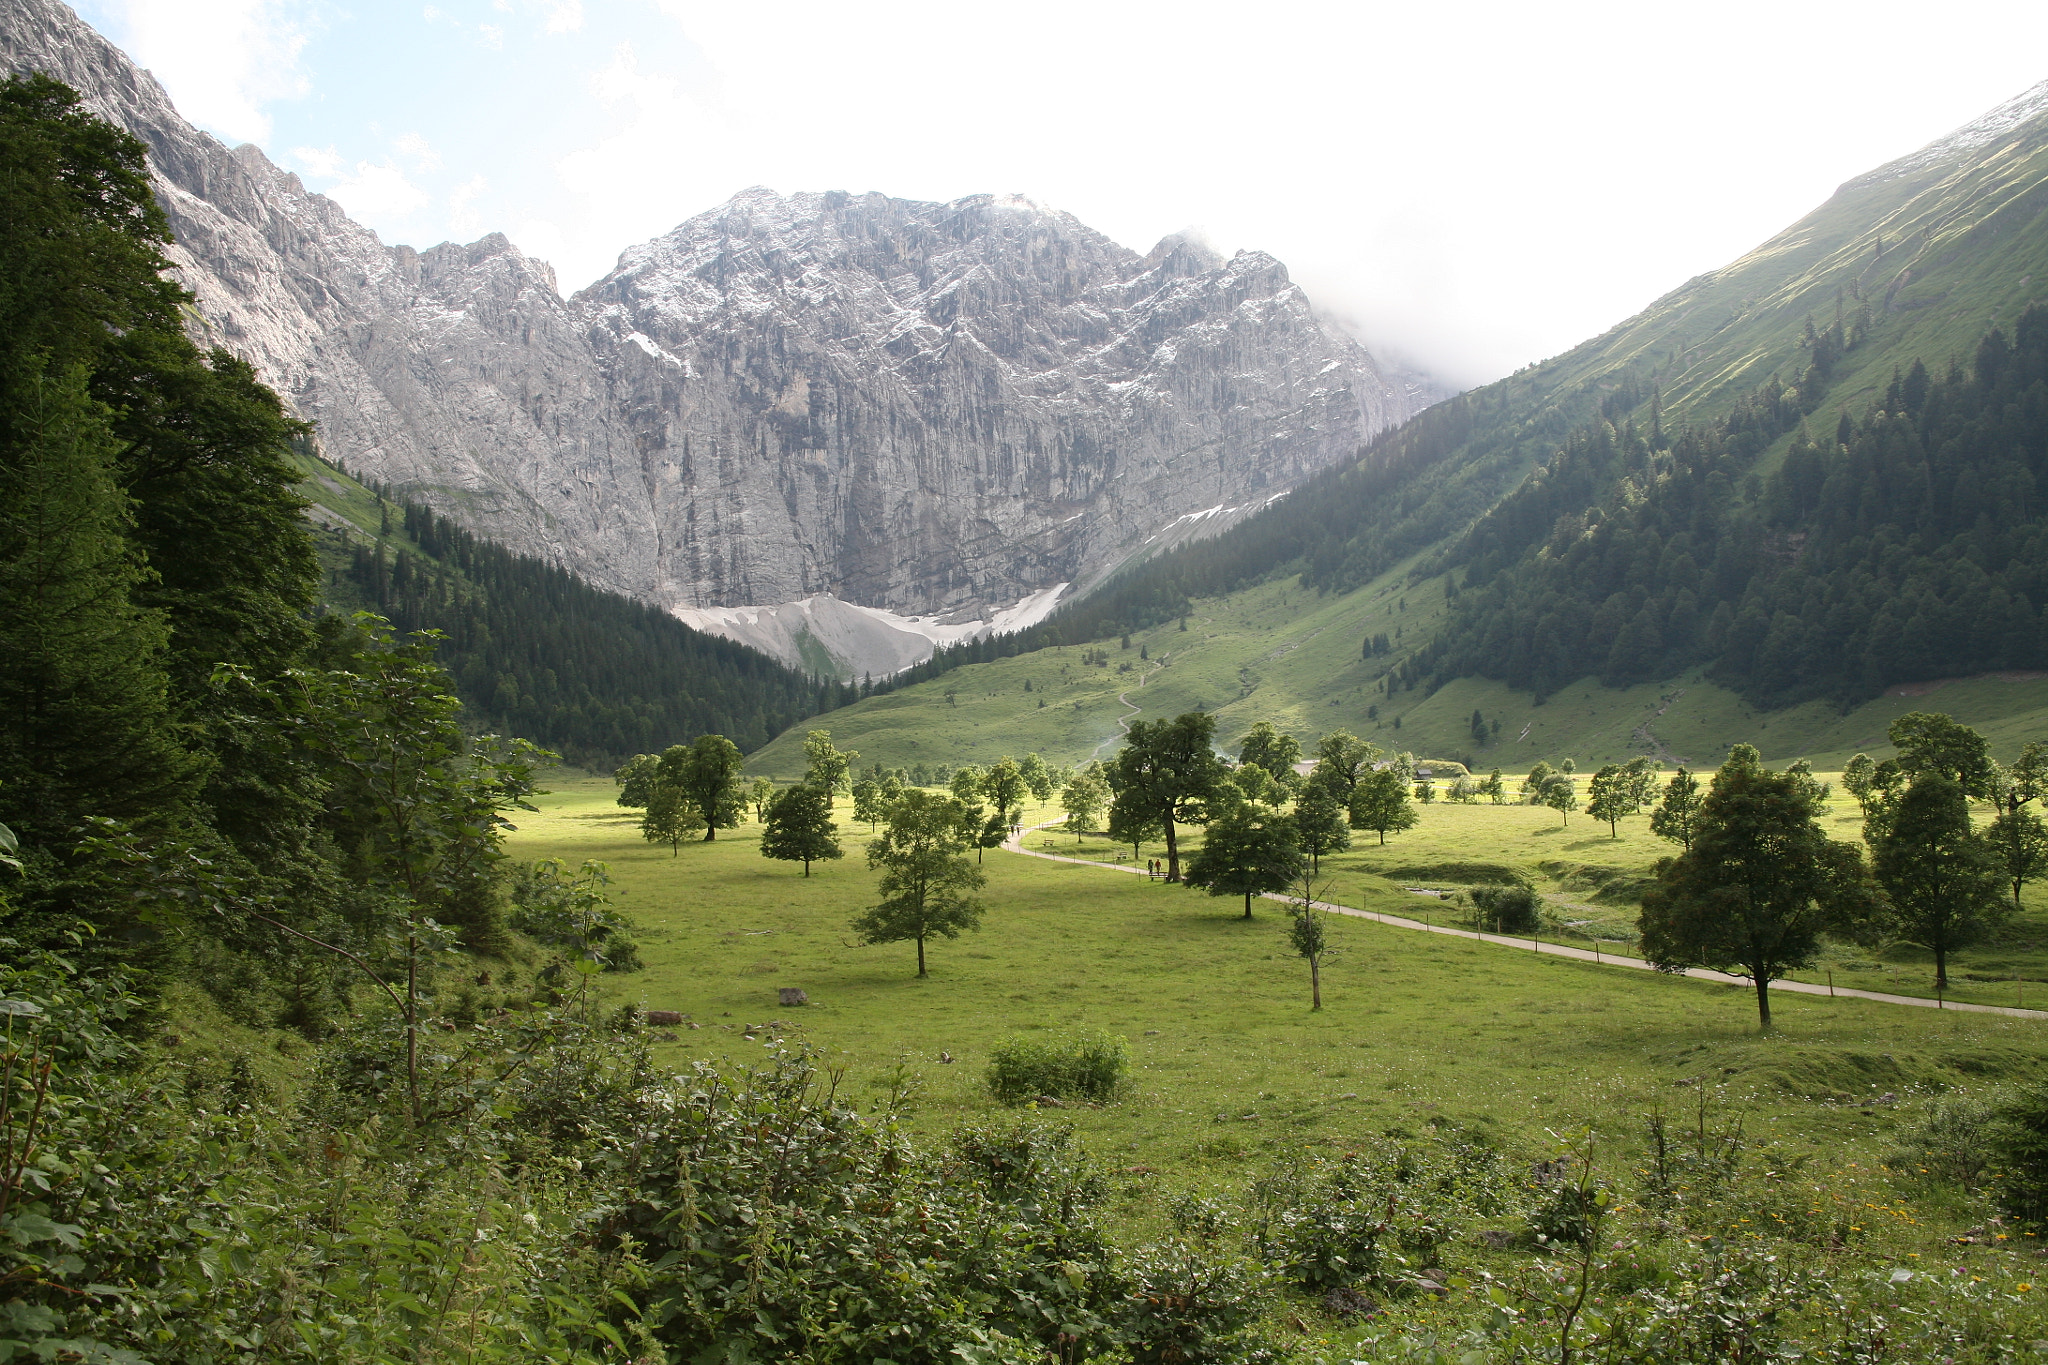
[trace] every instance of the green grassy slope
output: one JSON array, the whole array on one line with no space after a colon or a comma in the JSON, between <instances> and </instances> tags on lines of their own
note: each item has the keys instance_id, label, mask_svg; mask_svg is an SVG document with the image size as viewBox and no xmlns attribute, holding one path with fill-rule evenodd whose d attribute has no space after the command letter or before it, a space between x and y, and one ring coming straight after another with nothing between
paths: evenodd
<instances>
[{"instance_id":1,"label":"green grassy slope","mask_svg":"<svg viewBox=\"0 0 2048 1365\"><path fill-rule=\"evenodd\" d=\"M1795 383L1808 363L1799 344L1807 318L1822 328L1868 304L1874 324L1870 342L1844 359L1827 396L1828 405L1861 408L1888 384L1892 371L1920 357L1936 372L1951 358L1967 361L1984 331L2010 323L2029 302L2048 299L2048 238L2037 219L2048 203L2048 119L2037 119L1986 146L1955 150L1915 167L1899 162L1848 182L1814 212L1726 267L1688 282L1634 317L1539 368L1528 378L1539 391L1606 378L1619 367L1657 376L1667 416L1680 422L1716 415L1774 373Z\"/></svg>"},{"instance_id":2,"label":"green grassy slope","mask_svg":"<svg viewBox=\"0 0 2048 1365\"><path fill-rule=\"evenodd\" d=\"M1401 633L1400 645L1427 636L1444 614L1442 579L1409 584L1402 567L1351 593L1320 598L1285 579L1193 605L1185 633L1173 623L1132 634L1127 651L1117 639L1051 648L975 666L812 718L749 758L749 771L790 779L803 773L802 738L811 728L829 729L839 747L859 750L863 764L980 763L1032 751L1071 764L1114 752L1119 717L1157 719L1200 708L1218 716L1218 740L1229 750L1254 723L1265 719L1311 746L1323 733L1345 728L1387 748L1520 771L1538 759L1575 758L1582 769L1648 752L1670 762L1713 765L1734 742L1751 742L1776 762L1807 756L1823 767L1838 767L1857 751L1888 757L1885 730L1892 719L1911 710L1939 710L1984 731L2002 758L2048 733L2048 677L2012 675L1904 688L1843 713L1822 701L1774 712L1760 711L1696 672L1660 683L1613 690L1587 678L1534 705L1530 696L1488 679L1459 679L1434 694L1380 691L1381 674L1400 654L1364 660L1361 643L1369 635ZM1486 743L1475 742L1469 725L1474 709L1490 724ZM1083 665L1083 655L1098 648L1110 654L1107 668Z\"/></svg>"}]
</instances>

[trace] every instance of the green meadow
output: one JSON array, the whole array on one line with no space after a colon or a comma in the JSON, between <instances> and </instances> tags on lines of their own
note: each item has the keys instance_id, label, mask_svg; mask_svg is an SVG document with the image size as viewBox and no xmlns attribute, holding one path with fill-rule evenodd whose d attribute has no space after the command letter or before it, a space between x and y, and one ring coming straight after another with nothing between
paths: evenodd
<instances>
[{"instance_id":1,"label":"green meadow","mask_svg":"<svg viewBox=\"0 0 2048 1365\"><path fill-rule=\"evenodd\" d=\"M801 868L760 857L755 824L673 850L644 842L608 780L564 781L513 836L514 856L604 860L640 937L645 970L603 978L610 999L689 1016L656 1046L661 1062L753 1061L782 1039L814 1046L864 1108L910 1095L909 1124L933 1136L998 1112L982 1082L991 1047L1013 1036L1101 1028L1128 1040L1133 1079L1121 1102L1061 1112L1115 1174L1115 1215L1133 1234L1155 1230L1173 1194L1242 1189L1285 1155L1437 1133L1463 1133L1529 1160L1588 1127L1603 1135L1618 1170L1637 1160L1648 1116L1669 1109L1742 1130L1779 1167L1810 1172L1813 1198L1835 1201L1857 1224L1856 1264L1931 1264L1979 1211L1885 1171L1881 1157L1931 1097L2039 1073L2048 1056L2048 1024L2034 1020L1786 994L1776 1000L1777 1030L1760 1035L1748 990L1579 962L1346 918L1334 921L1320 1013L1310 1011L1308 968L1286 948L1283 907L1261 900L1247 923L1240 903L1114 871L988 851L983 928L930 946L931 976L916 980L912 945L857 946L847 923L875 894L863 854L868 832L840 805L844 859ZM1567 827L1548 809L1437 804L1414 831L1325 860L1318 885L1343 904L1410 914L1456 912L1410 888L1452 889L1505 864L1535 879L1551 901L1557 934L1620 936L1629 917L1617 899L1663 850L1637 818L1620 837L1577 814ZM1054 828L1027 834L1028 847L1111 861L1116 848ZM2033 903L2017 937L2039 946L2042 907ZM808 1006L779 1006L778 987L806 990ZM1426 1299L1403 1310L1412 1325L1441 1310ZM1483 1267L1484 1248L1456 1253Z\"/></svg>"},{"instance_id":2,"label":"green meadow","mask_svg":"<svg viewBox=\"0 0 2048 1365\"><path fill-rule=\"evenodd\" d=\"M1109 755L1121 737L1120 719L1169 717L1198 708L1218 717L1218 742L1229 750L1260 719L1292 734L1310 751L1319 735L1344 728L1386 748L1517 771L1571 757L1585 770L1647 752L1674 766L1716 767L1734 741L1752 742L1774 763L1809 757L1820 768L1838 768L1857 752L1891 757L1886 731L1891 720L1911 710L1939 710L1984 733L2003 760L2048 731L2048 679L2021 673L1912 685L1845 711L1821 701L1764 712L1696 672L1656 683L1613 690L1588 677L1542 700L1487 679L1462 678L1427 696L1419 690L1387 690L1386 670L1435 631L1445 611L1441 577L1410 584L1405 564L1352 593L1319 597L1290 579L1195 603L1186 619L1118 638L1055 647L954 670L939 678L869 698L793 728L750 757L750 770L788 779L802 774L804 733L828 728L840 747L860 751L863 764L980 763L1033 751L1065 764ZM1362 643L1385 634L1393 653L1366 659ZM1483 740L1470 727L1475 710L1487 726Z\"/></svg>"}]
</instances>

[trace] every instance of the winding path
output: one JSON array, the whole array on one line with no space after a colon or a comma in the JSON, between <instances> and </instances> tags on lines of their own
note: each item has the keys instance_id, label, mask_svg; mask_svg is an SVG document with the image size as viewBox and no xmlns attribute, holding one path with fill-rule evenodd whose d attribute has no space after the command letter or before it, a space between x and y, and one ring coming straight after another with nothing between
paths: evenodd
<instances>
[{"instance_id":1,"label":"winding path","mask_svg":"<svg viewBox=\"0 0 2048 1365\"><path fill-rule=\"evenodd\" d=\"M1656 970L1644 961L1554 943L1478 932L1318 901L1314 907L1325 912L1372 920L1387 926L1443 935L1613 967ZM1938 1000L1786 980L1772 981L1771 990L1798 994L1862 999L1897 1005L2048 1020L2048 1011ZM1031 857L1137 875L1149 875L1142 866L1107 863L1026 849L1022 842L1024 835L1065 822L1059 819L1030 826L1000 846L1006 851ZM1750 979L1695 967L1678 974L1695 979L1755 990ZM1277 893L1265 893L1264 899L1285 902L1294 898Z\"/></svg>"},{"instance_id":2,"label":"winding path","mask_svg":"<svg viewBox=\"0 0 2048 1365\"><path fill-rule=\"evenodd\" d=\"M1125 715L1117 718L1119 733L1104 740L1091 751L1090 760L1098 759L1102 749L1116 743L1128 734L1131 719L1142 712L1142 708L1130 701L1127 692L1118 693L1118 701L1130 709ZM1138 684L1132 690L1142 688L1159 669L1155 668L1142 673ZM1042 825L1029 827L1033 830L1046 827ZM1020 845L1012 851L1024 852ZM1056 821L1047 823L1062 823Z\"/></svg>"}]
</instances>

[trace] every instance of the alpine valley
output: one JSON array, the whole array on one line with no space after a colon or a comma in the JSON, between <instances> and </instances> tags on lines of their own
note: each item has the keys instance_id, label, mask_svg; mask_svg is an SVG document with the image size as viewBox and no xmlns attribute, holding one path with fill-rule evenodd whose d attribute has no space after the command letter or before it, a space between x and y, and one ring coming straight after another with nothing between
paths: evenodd
<instances>
[{"instance_id":1,"label":"alpine valley","mask_svg":"<svg viewBox=\"0 0 2048 1365\"><path fill-rule=\"evenodd\" d=\"M1406 744L1470 758L1504 717L1525 745L1696 759L1762 715L1792 752L1882 748L1883 694L1965 680L1980 721L2038 710L2048 569L2035 528L2044 464L2023 309L2048 291L2048 84L1845 186L1797 225L1561 356L1456 397L1374 357L1317 313L1277 260L1172 236L1140 256L1052 208L991 194L938 205L869 194L747 192L622 255L612 273L565 300L548 268L499 235L422 251L388 246L249 145L230 150L182 119L153 80L56 0L20 0L0 14L0 65L51 73L146 143L197 338L244 357L316 431L301 457L338 607L372 606L406 629L444 629L442 652L475 715L598 763L656 745L683 715L757 745L818 710L876 760L1034 750L1073 761L1101 750L1136 711L1213 710L1228 734L1264 717L1298 730L1407 728ZM1138 636L1137 675L1073 666L1063 647ZM522 620L625 621L569 644L506 646ZM528 611L550 573L614 608ZM769 772L799 767L794 731L757 758ZM767 653L717 653L706 633Z\"/></svg>"}]
</instances>

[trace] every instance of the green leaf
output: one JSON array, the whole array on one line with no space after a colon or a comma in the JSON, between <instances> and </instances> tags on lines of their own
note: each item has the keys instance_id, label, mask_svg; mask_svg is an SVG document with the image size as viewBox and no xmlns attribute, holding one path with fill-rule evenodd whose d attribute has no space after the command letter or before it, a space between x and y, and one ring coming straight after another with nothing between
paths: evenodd
<instances>
[{"instance_id":1,"label":"green leaf","mask_svg":"<svg viewBox=\"0 0 2048 1365\"><path fill-rule=\"evenodd\" d=\"M81 1246L82 1229L76 1225L60 1224L40 1214L25 1213L14 1215L7 1220L6 1229L7 1236L19 1245L26 1246L42 1241L55 1240L74 1251Z\"/></svg>"}]
</instances>

